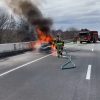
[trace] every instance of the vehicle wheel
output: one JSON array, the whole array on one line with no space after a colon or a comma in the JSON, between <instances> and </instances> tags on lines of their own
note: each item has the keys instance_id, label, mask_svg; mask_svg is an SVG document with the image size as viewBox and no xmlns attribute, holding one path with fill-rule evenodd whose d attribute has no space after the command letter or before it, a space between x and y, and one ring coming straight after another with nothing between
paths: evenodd
<instances>
[{"instance_id":1,"label":"vehicle wheel","mask_svg":"<svg viewBox=\"0 0 100 100\"><path fill-rule=\"evenodd\" d=\"M89 41L87 41L87 43L92 43Z\"/></svg>"},{"instance_id":2,"label":"vehicle wheel","mask_svg":"<svg viewBox=\"0 0 100 100\"><path fill-rule=\"evenodd\" d=\"M79 42L82 44L82 41Z\"/></svg>"},{"instance_id":3,"label":"vehicle wheel","mask_svg":"<svg viewBox=\"0 0 100 100\"><path fill-rule=\"evenodd\" d=\"M93 42L94 43L96 43L96 37L94 37Z\"/></svg>"},{"instance_id":4,"label":"vehicle wheel","mask_svg":"<svg viewBox=\"0 0 100 100\"><path fill-rule=\"evenodd\" d=\"M93 43L96 43L96 41L93 41Z\"/></svg>"}]
</instances>

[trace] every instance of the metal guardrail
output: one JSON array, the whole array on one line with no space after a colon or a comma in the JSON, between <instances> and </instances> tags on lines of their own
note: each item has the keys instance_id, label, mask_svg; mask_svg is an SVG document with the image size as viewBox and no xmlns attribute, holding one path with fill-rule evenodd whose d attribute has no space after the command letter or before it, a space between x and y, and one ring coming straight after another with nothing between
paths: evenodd
<instances>
[{"instance_id":1,"label":"metal guardrail","mask_svg":"<svg viewBox=\"0 0 100 100\"><path fill-rule=\"evenodd\" d=\"M8 52L21 50L28 49L32 49L33 48L32 44L33 45L35 41L30 41L32 42L24 42L14 43L0 44L0 53Z\"/></svg>"},{"instance_id":2,"label":"metal guardrail","mask_svg":"<svg viewBox=\"0 0 100 100\"><path fill-rule=\"evenodd\" d=\"M29 41L31 42L26 42L14 43L0 44L0 58L3 57L15 55L15 54L22 53L26 51L33 50L34 48L35 41Z\"/></svg>"},{"instance_id":3,"label":"metal guardrail","mask_svg":"<svg viewBox=\"0 0 100 100\"><path fill-rule=\"evenodd\" d=\"M34 45L36 41L31 41L29 42L24 42L14 43L0 44L0 58L3 54L3 56L8 55L10 55L22 52L34 49ZM72 42L72 39L68 39L70 40L64 40L65 43L69 43Z\"/></svg>"}]
</instances>

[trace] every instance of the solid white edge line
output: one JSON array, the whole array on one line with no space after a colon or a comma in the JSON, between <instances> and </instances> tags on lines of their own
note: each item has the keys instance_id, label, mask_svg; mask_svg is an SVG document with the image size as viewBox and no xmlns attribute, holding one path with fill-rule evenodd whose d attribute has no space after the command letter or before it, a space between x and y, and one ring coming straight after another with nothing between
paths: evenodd
<instances>
[{"instance_id":1,"label":"solid white edge line","mask_svg":"<svg viewBox=\"0 0 100 100\"><path fill-rule=\"evenodd\" d=\"M24 67L38 61L47 57L51 55L51 54L44 56L40 58L29 62L20 66L7 71L1 74L0 73L0 77L8 74L16 70Z\"/></svg>"},{"instance_id":2,"label":"solid white edge line","mask_svg":"<svg viewBox=\"0 0 100 100\"><path fill-rule=\"evenodd\" d=\"M92 65L88 65L87 73L86 76L86 80L90 80L91 76L91 71Z\"/></svg>"}]
</instances>

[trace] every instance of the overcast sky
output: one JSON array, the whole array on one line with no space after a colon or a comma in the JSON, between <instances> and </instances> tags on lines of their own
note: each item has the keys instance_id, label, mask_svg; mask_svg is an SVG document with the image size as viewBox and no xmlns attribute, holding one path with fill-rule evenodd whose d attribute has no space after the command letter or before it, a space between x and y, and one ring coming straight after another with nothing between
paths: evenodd
<instances>
[{"instance_id":1,"label":"overcast sky","mask_svg":"<svg viewBox=\"0 0 100 100\"><path fill-rule=\"evenodd\" d=\"M58 28L66 29L70 27L83 28L88 28L92 30L96 30L100 31L100 0L45 0L44 4L42 6L42 11L45 15L46 16L51 17L54 21L54 27L60 29Z\"/></svg>"},{"instance_id":2,"label":"overcast sky","mask_svg":"<svg viewBox=\"0 0 100 100\"><path fill-rule=\"evenodd\" d=\"M43 13L44 15L45 16L50 17L52 18L54 22L54 26L53 27L57 29L63 29L65 30L69 28L70 27L75 27L79 29L82 28L87 28L93 30L98 30L100 33L100 0L40 0L41 2L39 3L43 2L42 5L38 5ZM4 4L0 2L1 3L0 5L4 6ZM4 1L2 0L0 0L0 1Z\"/></svg>"}]
</instances>

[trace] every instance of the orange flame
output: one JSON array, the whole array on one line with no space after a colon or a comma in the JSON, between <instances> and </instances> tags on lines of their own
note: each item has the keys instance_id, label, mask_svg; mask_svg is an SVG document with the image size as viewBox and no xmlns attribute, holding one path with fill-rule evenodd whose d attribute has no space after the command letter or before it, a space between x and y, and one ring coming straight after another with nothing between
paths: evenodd
<instances>
[{"instance_id":1,"label":"orange flame","mask_svg":"<svg viewBox=\"0 0 100 100\"><path fill-rule=\"evenodd\" d=\"M55 50L55 46L53 42L54 39L53 38L50 34L45 34L47 33L43 32L38 28L36 30L38 34L38 41L36 43L35 47L38 48L40 47L42 43L50 43L51 45L52 51Z\"/></svg>"},{"instance_id":2,"label":"orange flame","mask_svg":"<svg viewBox=\"0 0 100 100\"><path fill-rule=\"evenodd\" d=\"M41 41L41 43L48 42L49 43L53 41L53 37L50 35L43 32L38 28L37 29L37 30L39 41Z\"/></svg>"}]
</instances>

